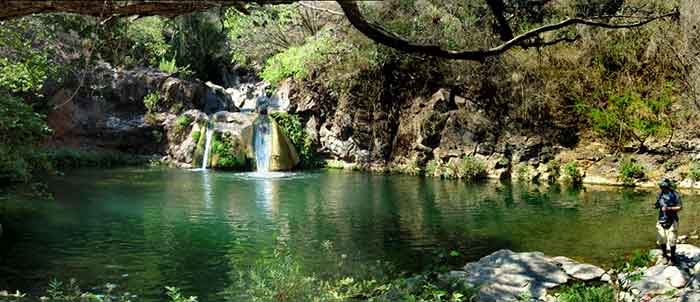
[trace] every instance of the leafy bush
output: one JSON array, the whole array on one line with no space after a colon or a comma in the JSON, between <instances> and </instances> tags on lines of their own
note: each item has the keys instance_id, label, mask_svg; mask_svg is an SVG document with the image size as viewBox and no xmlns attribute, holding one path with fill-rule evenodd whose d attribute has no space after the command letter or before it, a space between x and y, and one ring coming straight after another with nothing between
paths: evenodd
<instances>
[{"instance_id":1,"label":"leafy bush","mask_svg":"<svg viewBox=\"0 0 700 302\"><path fill-rule=\"evenodd\" d=\"M270 116L280 127L283 133L290 141L295 148L299 155L300 161L299 166L306 169L319 168L325 166L325 162L319 158L315 151L315 147L302 126L298 116L284 112L275 112L270 114Z\"/></svg>"},{"instance_id":2,"label":"leafy bush","mask_svg":"<svg viewBox=\"0 0 700 302\"><path fill-rule=\"evenodd\" d=\"M468 181L471 181L483 179L487 176L485 164L481 161L471 156L465 156L460 162L457 172L457 176Z\"/></svg>"},{"instance_id":3,"label":"leafy bush","mask_svg":"<svg viewBox=\"0 0 700 302\"><path fill-rule=\"evenodd\" d=\"M428 162L426 166L426 175L448 179L463 179L470 182L485 179L487 176L486 165L480 160L471 156L466 156L461 159L456 161L455 160L445 163L438 159L434 159Z\"/></svg>"},{"instance_id":4,"label":"leafy bush","mask_svg":"<svg viewBox=\"0 0 700 302\"><path fill-rule=\"evenodd\" d=\"M591 106L583 106L578 110L585 110L589 116L593 129L603 138L609 141L614 148L621 148L630 141L635 141L640 149L644 149L646 140L650 137L666 135L671 132L670 110L673 103L669 93L673 88L673 83L669 82L657 98L646 98L634 93L610 97L606 105L601 107Z\"/></svg>"},{"instance_id":5,"label":"leafy bush","mask_svg":"<svg viewBox=\"0 0 700 302\"><path fill-rule=\"evenodd\" d=\"M252 167L252 163L246 156L241 145L239 140L229 133L215 133L212 139L211 146L211 156L216 158L215 162L212 162L212 165L219 169L228 170L235 170L237 171L248 170Z\"/></svg>"},{"instance_id":6,"label":"leafy bush","mask_svg":"<svg viewBox=\"0 0 700 302\"><path fill-rule=\"evenodd\" d=\"M619 162L618 169L618 177L625 185L632 186L634 185L635 181L645 179L646 175L646 170L644 166L636 162L636 160L630 157L628 157Z\"/></svg>"},{"instance_id":7,"label":"leafy bush","mask_svg":"<svg viewBox=\"0 0 700 302\"><path fill-rule=\"evenodd\" d=\"M144 106L148 109L148 113L152 113L156 111L157 109L158 104L160 101L160 94L158 91L154 91L144 96L143 100Z\"/></svg>"},{"instance_id":8,"label":"leafy bush","mask_svg":"<svg viewBox=\"0 0 700 302\"><path fill-rule=\"evenodd\" d=\"M440 166L440 164L439 160L435 159L433 159L427 162L425 170L426 171L426 175L431 176L436 176L437 173Z\"/></svg>"},{"instance_id":9,"label":"leafy bush","mask_svg":"<svg viewBox=\"0 0 700 302\"><path fill-rule=\"evenodd\" d=\"M330 35L327 34L312 38L304 44L300 46L293 46L267 60L264 68L261 74L262 79L269 82L274 85L286 78L304 79L309 75L312 67L325 60L325 56L333 50L335 43Z\"/></svg>"},{"instance_id":10,"label":"leafy bush","mask_svg":"<svg viewBox=\"0 0 700 302\"><path fill-rule=\"evenodd\" d=\"M563 302L615 302L615 296L613 288L609 285L592 286L588 286L583 283L578 283L576 284L563 286L560 292L559 300Z\"/></svg>"},{"instance_id":11,"label":"leafy bush","mask_svg":"<svg viewBox=\"0 0 700 302\"><path fill-rule=\"evenodd\" d=\"M171 46L167 44L164 34L167 25L164 19L158 16L149 16L138 19L127 26L127 38L133 42L128 54L134 56L138 59L152 66L157 67L159 63L158 59L162 58L171 51Z\"/></svg>"},{"instance_id":12,"label":"leafy bush","mask_svg":"<svg viewBox=\"0 0 700 302\"><path fill-rule=\"evenodd\" d=\"M5 181L28 181L32 174L47 166L41 155L37 153L36 149L44 138L49 135L51 131L44 121L44 116L33 111L33 109L19 98L4 94L0 90L0 180Z\"/></svg>"},{"instance_id":13,"label":"leafy bush","mask_svg":"<svg viewBox=\"0 0 700 302\"><path fill-rule=\"evenodd\" d=\"M688 171L687 177L693 181L696 182L700 181L700 162L696 161L692 161L689 166Z\"/></svg>"},{"instance_id":14,"label":"leafy bush","mask_svg":"<svg viewBox=\"0 0 700 302\"><path fill-rule=\"evenodd\" d=\"M174 130L176 134L180 134L183 130L190 126L192 122L192 118L186 115L182 115L176 119L173 129Z\"/></svg>"},{"instance_id":15,"label":"leafy bush","mask_svg":"<svg viewBox=\"0 0 700 302\"><path fill-rule=\"evenodd\" d=\"M565 180L575 186L578 186L582 184L584 178L583 174L579 171L578 162L574 160L565 164L563 168L564 172Z\"/></svg>"}]
</instances>

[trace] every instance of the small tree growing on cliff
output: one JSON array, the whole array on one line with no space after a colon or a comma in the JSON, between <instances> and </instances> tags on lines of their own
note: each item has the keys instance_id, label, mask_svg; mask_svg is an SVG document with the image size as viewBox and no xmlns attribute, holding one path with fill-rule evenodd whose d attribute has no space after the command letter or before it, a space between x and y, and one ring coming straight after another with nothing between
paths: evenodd
<instances>
[{"instance_id":1,"label":"small tree growing on cliff","mask_svg":"<svg viewBox=\"0 0 700 302\"><path fill-rule=\"evenodd\" d=\"M670 81L657 97L644 97L634 93L609 97L603 105L588 105L579 103L578 111L587 113L593 130L602 138L608 141L610 146L618 150L633 142L640 151L646 150L645 142L651 137L661 137L672 133L671 110L672 101L670 94L674 84Z\"/></svg>"}]
</instances>

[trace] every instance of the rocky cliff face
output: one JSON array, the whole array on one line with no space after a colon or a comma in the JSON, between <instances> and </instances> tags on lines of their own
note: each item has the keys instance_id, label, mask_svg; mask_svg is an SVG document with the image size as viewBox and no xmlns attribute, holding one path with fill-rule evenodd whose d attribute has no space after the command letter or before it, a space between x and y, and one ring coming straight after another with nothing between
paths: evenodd
<instances>
[{"instance_id":1,"label":"rocky cliff face","mask_svg":"<svg viewBox=\"0 0 700 302\"><path fill-rule=\"evenodd\" d=\"M53 146L92 147L117 150L139 154L165 153L166 134L164 126L156 118L155 113L175 115L190 109L230 110L237 111L232 100L211 86L200 82L184 81L157 70L146 68L131 70L120 70L103 63L98 65L86 78L78 91L65 88L57 89L48 84L45 95L52 95L51 104L55 109L48 116L48 124L55 132L48 144ZM149 115L143 100L147 94L157 92L161 97L152 110L154 114Z\"/></svg>"}]
</instances>

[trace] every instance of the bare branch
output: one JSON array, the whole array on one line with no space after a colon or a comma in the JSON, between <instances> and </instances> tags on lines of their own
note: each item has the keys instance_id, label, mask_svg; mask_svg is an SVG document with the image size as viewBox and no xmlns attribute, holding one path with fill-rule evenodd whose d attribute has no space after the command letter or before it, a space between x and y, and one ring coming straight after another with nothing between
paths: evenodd
<instances>
[{"instance_id":1,"label":"bare branch","mask_svg":"<svg viewBox=\"0 0 700 302\"><path fill-rule=\"evenodd\" d=\"M86 0L64 1L37 1L15 0L3 0L0 12L0 20L4 20L38 13L63 12L94 16L127 16L136 15L145 16L158 15L168 17L172 17L215 8L226 7L233 7L246 14L244 4L250 1L234 0L201 1L193 0L127 0L105 1L90 1ZM257 3L264 4L283 4L297 2L292 0L258 0Z\"/></svg>"},{"instance_id":2,"label":"bare branch","mask_svg":"<svg viewBox=\"0 0 700 302\"><path fill-rule=\"evenodd\" d=\"M344 16L344 13L339 11L337 11L330 9L319 7L314 6L310 4L303 2L305 1L301 1L297 3L303 7L314 10L316 10L328 13L330 14Z\"/></svg>"},{"instance_id":3,"label":"bare branch","mask_svg":"<svg viewBox=\"0 0 700 302\"><path fill-rule=\"evenodd\" d=\"M519 35L497 46L486 49L459 51L446 50L436 45L422 45L413 43L386 31L380 26L371 23L364 18L356 2L352 1L337 1L340 5L349 21L355 28L374 41L389 47L406 52L422 54L450 59L455 59L481 61L489 57L496 56L514 47L523 46L531 39L537 37L543 33L550 32L565 28L574 25L583 25L602 28L613 29L618 29L639 27L660 19L671 17L677 17L680 13L676 10L661 15L653 16L637 22L620 24L600 22L581 18L569 18L560 22L539 27Z\"/></svg>"}]
</instances>

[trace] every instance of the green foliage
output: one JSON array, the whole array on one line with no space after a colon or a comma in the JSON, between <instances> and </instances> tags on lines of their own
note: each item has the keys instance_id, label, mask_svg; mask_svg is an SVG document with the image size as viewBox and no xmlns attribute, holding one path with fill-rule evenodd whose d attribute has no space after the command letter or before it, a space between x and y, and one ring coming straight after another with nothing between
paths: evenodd
<instances>
[{"instance_id":1,"label":"green foliage","mask_svg":"<svg viewBox=\"0 0 700 302\"><path fill-rule=\"evenodd\" d=\"M209 80L213 77L219 74L221 66L229 61L229 54L228 41L225 33L222 28L222 22L218 13L214 12L197 12L190 14L184 15L173 18L167 25L167 31L170 37L169 43L172 51L180 65L178 72L181 75L189 73L202 80ZM174 65L175 59L172 60Z\"/></svg>"},{"instance_id":2,"label":"green foliage","mask_svg":"<svg viewBox=\"0 0 700 302\"><path fill-rule=\"evenodd\" d=\"M653 264L654 260L650 253L640 250L635 250L632 254L625 257L619 260L615 266L616 270L629 273L635 271L639 268L644 268L648 267Z\"/></svg>"},{"instance_id":3,"label":"green foliage","mask_svg":"<svg viewBox=\"0 0 700 302\"><path fill-rule=\"evenodd\" d=\"M246 170L250 170L252 163L246 156L240 141L229 133L214 133L211 144L212 165L219 169L241 171Z\"/></svg>"},{"instance_id":4,"label":"green foliage","mask_svg":"<svg viewBox=\"0 0 700 302\"><path fill-rule=\"evenodd\" d=\"M438 170L440 166L440 161L436 159L433 159L427 162L425 170L426 171L426 175L431 176L437 176Z\"/></svg>"},{"instance_id":5,"label":"green foliage","mask_svg":"<svg viewBox=\"0 0 700 302\"><path fill-rule=\"evenodd\" d=\"M275 85L285 78L304 79L309 76L315 65L325 62L325 56L332 52L336 43L329 34L324 34L317 37L312 38L304 44L300 46L293 46L267 60L266 64L261 74L262 79Z\"/></svg>"},{"instance_id":6,"label":"green foliage","mask_svg":"<svg viewBox=\"0 0 700 302\"><path fill-rule=\"evenodd\" d=\"M158 66L159 60L171 52L171 47L166 41L164 33L167 24L161 17L155 16L146 17L140 18L130 24L127 29L127 38L132 41L132 45L128 55L140 60L145 63L151 66Z\"/></svg>"},{"instance_id":7,"label":"green foliage","mask_svg":"<svg viewBox=\"0 0 700 302\"><path fill-rule=\"evenodd\" d=\"M563 166L565 180L571 184L575 186L578 186L582 184L584 176L580 171L578 166L578 162L574 160L567 163Z\"/></svg>"},{"instance_id":8,"label":"green foliage","mask_svg":"<svg viewBox=\"0 0 700 302\"><path fill-rule=\"evenodd\" d=\"M236 295L235 299L243 301L264 302L295 301L328 302L350 301L361 297L368 301L404 301L425 302L432 301L439 302L476 301L477 291L460 280L446 280L438 282L433 274L428 273L414 276L399 276L394 278L378 273L379 277L371 277L356 275L347 275L343 272L349 264L345 264L345 257L334 255L331 251L327 250L330 255L323 256L336 263L331 265L333 268L325 278L306 273L304 269L291 253L283 247L275 250L272 256L260 258L249 271L240 271L233 291L228 292L229 296ZM387 269L374 267L359 271Z\"/></svg>"},{"instance_id":9,"label":"green foliage","mask_svg":"<svg viewBox=\"0 0 700 302\"><path fill-rule=\"evenodd\" d=\"M615 302L615 295L614 290L610 285L588 286L583 283L575 283L577 284L563 286L560 292L559 301L566 302Z\"/></svg>"},{"instance_id":10,"label":"green foliage","mask_svg":"<svg viewBox=\"0 0 700 302\"><path fill-rule=\"evenodd\" d=\"M634 158L630 157L626 157L618 163L618 178L626 185L630 186L634 186L635 181L640 180L644 180L646 176L646 168L641 164L637 162Z\"/></svg>"},{"instance_id":11,"label":"green foliage","mask_svg":"<svg viewBox=\"0 0 700 302\"><path fill-rule=\"evenodd\" d=\"M24 93L36 91L40 89L47 78L56 73L56 66L49 61L49 52L45 49L32 47L33 39L27 37L25 34L33 24L26 19L15 21L6 21L0 22L0 60L0 92L3 90L14 93Z\"/></svg>"},{"instance_id":12,"label":"green foliage","mask_svg":"<svg viewBox=\"0 0 700 302\"><path fill-rule=\"evenodd\" d=\"M673 103L669 93L673 88L673 83L669 81L664 88L662 93L655 98L643 97L634 93L617 96L611 96L605 106L587 106L579 104L579 112L587 111L593 129L603 138L609 141L613 147L621 148L632 140L638 143L639 148L644 148L645 141L650 137L658 137L670 133L671 129L670 110Z\"/></svg>"},{"instance_id":13,"label":"green foliage","mask_svg":"<svg viewBox=\"0 0 700 302\"><path fill-rule=\"evenodd\" d=\"M43 168L48 166L46 162L36 149L45 138L50 134L50 130L44 121L44 116L37 113L28 105L18 98L7 95L0 92L0 180L7 181L27 181L33 173Z\"/></svg>"},{"instance_id":14,"label":"green foliage","mask_svg":"<svg viewBox=\"0 0 700 302\"><path fill-rule=\"evenodd\" d=\"M185 129L191 125L192 121L193 121L191 117L186 115L182 115L177 118L173 127L174 132L177 134L183 133L181 132L185 130Z\"/></svg>"},{"instance_id":15,"label":"green foliage","mask_svg":"<svg viewBox=\"0 0 700 302\"><path fill-rule=\"evenodd\" d=\"M197 297L191 296L187 297L182 295L179 288L165 286L166 291L166 295L170 298L170 302L198 302Z\"/></svg>"},{"instance_id":16,"label":"green foliage","mask_svg":"<svg viewBox=\"0 0 700 302\"><path fill-rule=\"evenodd\" d=\"M471 156L466 156L461 159L456 161L455 160L445 163L438 159L433 159L426 164L426 175L448 179L463 179L469 182L481 180L487 177L486 165L480 160Z\"/></svg>"},{"instance_id":17,"label":"green foliage","mask_svg":"<svg viewBox=\"0 0 700 302\"><path fill-rule=\"evenodd\" d=\"M693 160L689 165L687 177L690 179L695 182L700 181L700 162Z\"/></svg>"},{"instance_id":18,"label":"green foliage","mask_svg":"<svg viewBox=\"0 0 700 302\"><path fill-rule=\"evenodd\" d=\"M487 176L485 164L481 161L471 156L465 156L460 162L457 171L458 178L462 178L468 181L473 181L483 179Z\"/></svg>"},{"instance_id":19,"label":"green foliage","mask_svg":"<svg viewBox=\"0 0 700 302\"><path fill-rule=\"evenodd\" d=\"M152 113L156 111L157 109L158 104L160 101L160 94L157 90L148 94L144 97L143 102L148 111L148 113Z\"/></svg>"},{"instance_id":20,"label":"green foliage","mask_svg":"<svg viewBox=\"0 0 700 302\"><path fill-rule=\"evenodd\" d=\"M529 171L529 167L526 163L522 163L517 166L516 174L517 180L522 181L528 180L527 179L527 178Z\"/></svg>"},{"instance_id":21,"label":"green foliage","mask_svg":"<svg viewBox=\"0 0 700 302\"><path fill-rule=\"evenodd\" d=\"M158 67L161 71L172 74L177 73L178 69L178 67L176 63L176 58L173 56L171 60L167 60L165 57L161 57L159 63Z\"/></svg>"},{"instance_id":22,"label":"green foliage","mask_svg":"<svg viewBox=\"0 0 700 302\"><path fill-rule=\"evenodd\" d=\"M126 292L118 292L116 284L108 283L99 289L99 293L96 293L82 290L75 279L72 279L66 283L54 279L50 281L47 289L44 295L36 299L20 292L10 293L4 291L0 291L0 301L7 302L24 302L35 301L58 302L129 302L136 301L136 296ZM180 289L173 287L166 287L167 302L197 302L197 297L186 297L181 294Z\"/></svg>"},{"instance_id":23,"label":"green foliage","mask_svg":"<svg viewBox=\"0 0 700 302\"><path fill-rule=\"evenodd\" d=\"M201 132L197 130L195 132L194 130L191 134L192 139L194 142L198 142L200 138L201 134Z\"/></svg>"},{"instance_id":24,"label":"green foliage","mask_svg":"<svg viewBox=\"0 0 700 302\"><path fill-rule=\"evenodd\" d=\"M295 148L299 155L300 160L299 167L306 169L320 168L325 166L325 162L319 158L315 151L315 147L305 131L298 116L284 112L275 112L270 114L270 116L280 127L283 133L290 141Z\"/></svg>"}]
</instances>

